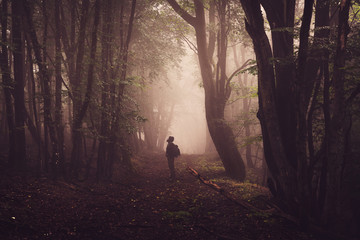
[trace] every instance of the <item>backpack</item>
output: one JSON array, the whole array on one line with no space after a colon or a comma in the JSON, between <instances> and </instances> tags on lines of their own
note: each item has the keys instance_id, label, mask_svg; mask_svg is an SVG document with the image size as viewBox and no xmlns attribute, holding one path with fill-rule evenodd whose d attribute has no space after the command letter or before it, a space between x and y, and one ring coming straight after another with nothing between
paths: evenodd
<instances>
[{"instance_id":1,"label":"backpack","mask_svg":"<svg viewBox=\"0 0 360 240\"><path fill-rule=\"evenodd\" d=\"M173 153L174 157L176 157L180 156L180 150L178 146L176 145L174 145Z\"/></svg>"}]
</instances>

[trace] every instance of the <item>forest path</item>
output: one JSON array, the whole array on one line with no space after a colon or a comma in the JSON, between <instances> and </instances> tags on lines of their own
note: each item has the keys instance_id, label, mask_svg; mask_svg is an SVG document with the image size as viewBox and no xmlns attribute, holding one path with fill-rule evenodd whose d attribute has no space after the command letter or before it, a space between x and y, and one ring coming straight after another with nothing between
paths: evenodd
<instances>
[{"instance_id":1,"label":"forest path","mask_svg":"<svg viewBox=\"0 0 360 240\"><path fill-rule=\"evenodd\" d=\"M205 177L222 179L222 171L218 164L204 156L190 155L184 155L176 159L177 181L169 181L169 172L164 154L154 153L140 156L133 162L138 175L130 177L115 178L113 183L104 184L88 183L68 183L61 181L54 182L46 178L29 178L25 180L5 172L1 172L0 205L0 239L125 239L228 239L316 239L310 235L299 231L295 225L281 218L266 214L251 212L236 204L202 183L186 171L187 165L207 172ZM261 205L260 197L268 197L264 192L264 196L256 195L250 202ZM240 197L232 187L227 189L233 193L235 197ZM246 191L252 190L247 187Z\"/></svg>"}]
</instances>

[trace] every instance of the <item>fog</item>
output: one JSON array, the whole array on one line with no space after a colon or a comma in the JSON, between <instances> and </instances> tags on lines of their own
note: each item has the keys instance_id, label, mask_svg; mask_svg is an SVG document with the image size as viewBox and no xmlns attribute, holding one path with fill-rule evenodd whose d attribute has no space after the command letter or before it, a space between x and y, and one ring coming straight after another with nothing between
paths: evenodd
<instances>
[{"instance_id":1,"label":"fog","mask_svg":"<svg viewBox=\"0 0 360 240\"><path fill-rule=\"evenodd\" d=\"M167 73L170 80L169 85L170 89L176 86L180 86L176 90L177 96L174 114L168 134L175 137L175 142L180 148L182 153L193 154L199 154L204 153L206 142L206 134L207 128L205 116L204 97L204 89L200 86L201 80L200 72L198 67L197 56L189 49L187 49L186 54L181 60L180 64L180 68Z\"/></svg>"}]
</instances>

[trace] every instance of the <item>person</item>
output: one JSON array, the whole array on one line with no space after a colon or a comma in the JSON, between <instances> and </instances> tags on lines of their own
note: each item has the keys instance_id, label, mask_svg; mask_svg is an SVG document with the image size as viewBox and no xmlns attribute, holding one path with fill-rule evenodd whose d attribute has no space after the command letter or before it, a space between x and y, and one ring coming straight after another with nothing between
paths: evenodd
<instances>
[{"instance_id":1,"label":"person","mask_svg":"<svg viewBox=\"0 0 360 240\"><path fill-rule=\"evenodd\" d=\"M169 136L169 137L167 140L168 143L166 149L166 155L170 172L170 179L173 180L175 179L175 172L174 159L180 155L180 151L177 145L174 144L174 138L173 136Z\"/></svg>"}]
</instances>

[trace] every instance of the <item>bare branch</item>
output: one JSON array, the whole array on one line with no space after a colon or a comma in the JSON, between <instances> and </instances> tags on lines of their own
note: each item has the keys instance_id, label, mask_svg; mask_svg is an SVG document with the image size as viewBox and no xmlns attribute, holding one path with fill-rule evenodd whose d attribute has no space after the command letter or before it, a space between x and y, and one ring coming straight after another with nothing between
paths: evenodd
<instances>
[{"instance_id":1,"label":"bare branch","mask_svg":"<svg viewBox=\"0 0 360 240\"><path fill-rule=\"evenodd\" d=\"M198 50L196 44L195 44L189 39L184 35L182 33L182 37L183 39L191 50L196 54L198 54Z\"/></svg>"},{"instance_id":2,"label":"bare branch","mask_svg":"<svg viewBox=\"0 0 360 240\"><path fill-rule=\"evenodd\" d=\"M168 2L174 10L177 13L188 23L194 27L195 27L196 19L196 18L192 16L186 11L182 8L181 7L176 1L177 0L167 0Z\"/></svg>"}]
</instances>

